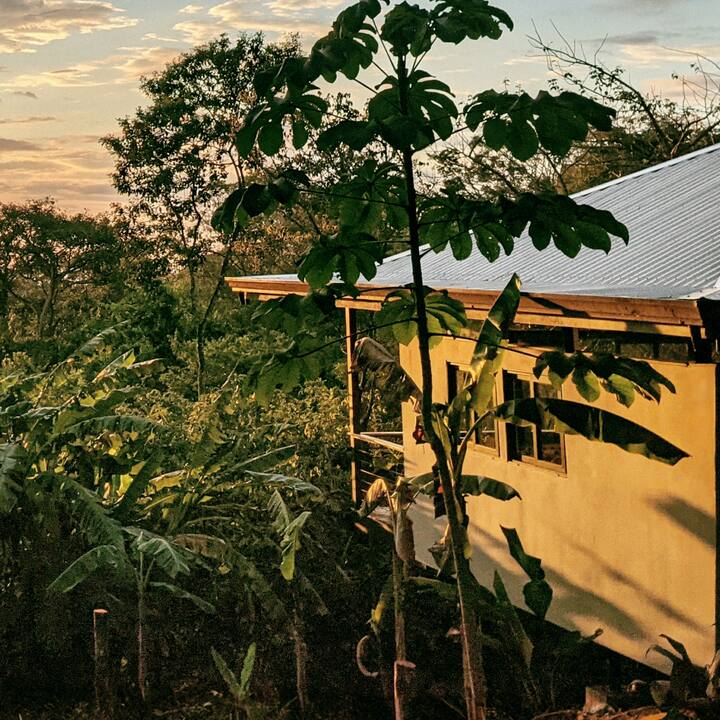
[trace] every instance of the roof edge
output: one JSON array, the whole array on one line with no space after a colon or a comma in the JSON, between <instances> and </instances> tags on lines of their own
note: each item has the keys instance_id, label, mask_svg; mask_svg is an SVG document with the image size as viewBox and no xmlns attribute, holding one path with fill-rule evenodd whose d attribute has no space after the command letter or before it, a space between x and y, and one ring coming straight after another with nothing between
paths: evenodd
<instances>
[{"instance_id":1,"label":"roof edge","mask_svg":"<svg viewBox=\"0 0 720 720\"><path fill-rule=\"evenodd\" d=\"M705 324L695 299L664 300L641 298L620 298L601 296L522 292L521 297L520 313L542 318L553 318L556 322L564 318L577 320L610 321L680 327L701 327ZM250 277L226 277L226 282L233 292L259 295L263 300L294 294L306 294L310 289L309 285L299 280L265 278L261 279ZM398 288L367 283L357 284L360 294L357 298L344 298L340 304L361 309L376 310L390 292ZM492 290L454 289L450 288L446 291L453 297L461 301L469 311L486 311L491 307L498 295L498 291Z\"/></svg>"},{"instance_id":2,"label":"roof edge","mask_svg":"<svg viewBox=\"0 0 720 720\"><path fill-rule=\"evenodd\" d=\"M692 159L696 157L720 150L720 142L706 147L662 162L657 164L594 186L577 192L570 195L573 199L583 197L588 194L611 187L632 179L656 172L661 170Z\"/></svg>"}]
</instances>

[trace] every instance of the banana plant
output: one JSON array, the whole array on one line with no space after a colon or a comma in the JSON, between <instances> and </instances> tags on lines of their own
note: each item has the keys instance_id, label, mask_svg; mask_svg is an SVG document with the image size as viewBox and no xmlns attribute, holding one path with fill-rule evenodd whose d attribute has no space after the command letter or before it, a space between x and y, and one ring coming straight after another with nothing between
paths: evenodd
<instances>
[{"instance_id":1,"label":"banana plant","mask_svg":"<svg viewBox=\"0 0 720 720\"><path fill-rule=\"evenodd\" d=\"M119 544L122 533L119 517L131 503L133 487L147 481L157 465L156 441L161 428L148 418L122 410L142 389L142 377L157 364L153 361L138 362L133 351L121 352L97 370L99 349L112 350L108 346L119 334L118 328L111 328L94 337L60 363L43 372L27 375L16 373L0 378L0 515L9 520L41 514L41 507L63 506L89 542L96 544Z\"/></svg>"},{"instance_id":2,"label":"banana plant","mask_svg":"<svg viewBox=\"0 0 720 720\"><path fill-rule=\"evenodd\" d=\"M96 573L112 577L127 589L135 594L137 619L137 683L141 703L147 706L150 696L150 687L148 675L148 604L156 592L167 593L177 598L187 600L206 613L215 613L213 604L179 586L176 581L182 576L190 576L192 566L198 563L198 556L186 548L193 538L175 539L156 534L144 529L135 527L124 527L119 541L96 546L75 560L48 586L51 592L68 593Z\"/></svg>"},{"instance_id":3,"label":"banana plant","mask_svg":"<svg viewBox=\"0 0 720 720\"><path fill-rule=\"evenodd\" d=\"M376 470L380 475L366 491L361 514L370 516L380 505L387 508L390 528L392 533L392 573L378 602L370 622L377 635L380 620L386 604L388 588L392 593L394 619L395 655L393 666L392 694L395 720L403 720L410 717L411 691L416 664L409 660L406 635L405 592L415 564L415 551L413 523L409 515L410 509L421 489L424 477L410 479L399 477L394 479L386 476L382 468ZM363 638L359 644L364 644L367 638Z\"/></svg>"},{"instance_id":4,"label":"banana plant","mask_svg":"<svg viewBox=\"0 0 720 720\"><path fill-rule=\"evenodd\" d=\"M306 601L310 601L318 614L326 616L329 612L324 602L313 585L297 566L297 557L304 541L305 527L311 516L311 511L304 510L294 515L277 489L272 494L268 505L268 509L273 518L273 528L279 540L281 559L279 568L282 576L289 588L290 624L295 660L295 675L299 714L302 718L308 715L311 705L309 693L308 668L309 655L303 620ZM315 492L319 495L319 490L315 487Z\"/></svg>"},{"instance_id":5,"label":"banana plant","mask_svg":"<svg viewBox=\"0 0 720 720\"><path fill-rule=\"evenodd\" d=\"M250 682L254 668L256 653L256 643L251 643L245 655L239 679L215 648L211 648L211 655L218 671L225 683L233 698L235 708L236 718L240 717L242 712L247 719L253 716L253 707L249 700L250 692Z\"/></svg>"}]
</instances>

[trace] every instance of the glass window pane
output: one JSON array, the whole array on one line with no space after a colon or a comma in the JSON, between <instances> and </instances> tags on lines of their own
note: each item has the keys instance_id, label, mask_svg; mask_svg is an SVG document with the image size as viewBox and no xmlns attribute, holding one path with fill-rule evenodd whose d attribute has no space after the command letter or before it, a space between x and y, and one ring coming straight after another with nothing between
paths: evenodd
<instances>
[{"instance_id":1,"label":"glass window pane","mask_svg":"<svg viewBox=\"0 0 720 720\"><path fill-rule=\"evenodd\" d=\"M534 389L535 397L542 398L558 398L558 392L553 386L549 384L539 383L534 383Z\"/></svg>"},{"instance_id":2,"label":"glass window pane","mask_svg":"<svg viewBox=\"0 0 720 720\"><path fill-rule=\"evenodd\" d=\"M538 440L538 459L558 465L563 465L563 458L561 437L559 433L548 430L540 430ZM558 392L551 384L534 383L534 390L535 396L539 398L558 398Z\"/></svg>"},{"instance_id":3,"label":"glass window pane","mask_svg":"<svg viewBox=\"0 0 720 720\"><path fill-rule=\"evenodd\" d=\"M536 457L534 441L534 434L531 427L515 426L514 431L514 456L517 460L524 456L531 457Z\"/></svg>"},{"instance_id":4,"label":"glass window pane","mask_svg":"<svg viewBox=\"0 0 720 720\"><path fill-rule=\"evenodd\" d=\"M562 442L560 434L556 432L543 430L539 434L539 444L540 446L539 459L544 461L562 466L563 462Z\"/></svg>"},{"instance_id":5,"label":"glass window pane","mask_svg":"<svg viewBox=\"0 0 720 720\"><path fill-rule=\"evenodd\" d=\"M496 425L495 420L491 415L483 419L477 429L476 432L475 442L479 445L489 448L496 449L497 447L496 432Z\"/></svg>"},{"instance_id":6,"label":"glass window pane","mask_svg":"<svg viewBox=\"0 0 720 720\"><path fill-rule=\"evenodd\" d=\"M510 438L511 444L511 450L517 459L523 456L536 457L535 446L535 435L531 427L515 426ZM513 375L511 388L512 398L516 400L525 399L531 397L531 386L530 382Z\"/></svg>"}]
</instances>

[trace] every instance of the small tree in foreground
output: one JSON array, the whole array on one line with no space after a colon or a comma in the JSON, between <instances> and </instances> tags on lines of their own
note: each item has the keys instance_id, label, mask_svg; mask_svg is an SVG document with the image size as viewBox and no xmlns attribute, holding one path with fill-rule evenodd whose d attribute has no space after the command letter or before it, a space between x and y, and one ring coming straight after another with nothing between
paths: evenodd
<instances>
[{"instance_id":1,"label":"small tree in foreground","mask_svg":"<svg viewBox=\"0 0 720 720\"><path fill-rule=\"evenodd\" d=\"M336 197L336 231L319 234L300 266L298 275L312 287L307 300L285 299L277 303L292 316L296 341L257 371L255 378L260 396L279 386L286 389L317 369L311 342L316 321L308 309L332 307L326 299L357 294L360 275L371 281L386 252L380 229L390 227L408 248L413 280L411 286L388 293L377 318L378 325L390 326L402 344L417 338L421 366L423 427L433 453L448 522L447 544L460 608L465 701L469 720L485 718L486 692L481 649L481 594L469 566L469 544L466 536L459 443L460 417L469 406L481 417L490 412L509 422L529 423L604 441L674 464L685 453L631 422L591 406L554 399L528 399L491 409L493 379L501 364L506 332L520 300L520 281L514 276L484 322L471 364L471 381L448 406L434 404L431 347L443 337L469 335L464 307L447 293L424 285L422 256L450 248L456 260L466 260L476 249L491 262L511 249L525 231L538 251L551 244L573 258L584 247L610 252L612 235L628 241L627 229L609 214L558 195L522 193L514 197L489 200L467 197L455 189L419 187L416 156L463 129L482 132L482 141L494 149L507 148L517 159L527 160L540 150L562 156L592 128L609 130L614 112L586 97L572 93L527 95L486 90L459 109L450 88L421 68L429 52L439 43L458 44L465 40L496 39L513 24L506 13L482 0L442 0L424 8L404 2L390 5L385 12L380 0L361 0L340 13L328 34L315 43L307 57L288 58L275 69L258 72L253 83L258 100L234 139L241 155L248 156L257 148L268 157L277 154L290 138L297 149L303 146L313 128L319 128L327 108L315 83L321 78L332 84L340 74L372 91L364 119L342 120L318 135L318 148L384 146L386 161L368 160L360 170L324 193ZM647 365L609 357L555 354L540 357L537 372L548 370L555 383L571 377L586 400L596 400L601 384L627 405L636 389L658 399L660 383L673 388ZM271 212L277 204L292 205L301 194L318 192L313 178L288 170L270 182L234 191L215 215L215 226L232 233L252 216ZM361 69L382 75L375 88L358 78ZM396 717L402 717L402 704L396 703Z\"/></svg>"}]
</instances>

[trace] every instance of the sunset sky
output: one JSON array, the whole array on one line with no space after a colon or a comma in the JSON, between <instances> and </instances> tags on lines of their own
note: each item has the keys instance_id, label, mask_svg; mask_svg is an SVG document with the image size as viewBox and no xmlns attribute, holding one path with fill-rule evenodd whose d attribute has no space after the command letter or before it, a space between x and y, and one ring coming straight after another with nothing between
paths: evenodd
<instances>
[{"instance_id":1,"label":"sunset sky","mask_svg":"<svg viewBox=\"0 0 720 720\"><path fill-rule=\"evenodd\" d=\"M102 211L116 198L108 178L112 160L96 139L115 130L117 117L130 114L143 100L137 89L139 76L160 68L176 54L225 32L262 30L272 40L289 31L300 33L307 44L323 33L346 0L245 0L180 2L173 0L0 0L0 201L17 201L51 195L68 210ZM720 61L720 3L716 0L496 0L514 18L516 29L499 40L437 47L431 68L461 96L492 86L501 88L504 78L534 91L546 83L548 73L544 59L534 56L527 40L535 25L545 40L557 39L555 27L568 39L579 42L590 55L604 38L604 61L625 66L633 83L674 97L680 84L670 78L672 73L687 73L695 52ZM340 89L354 89L346 81Z\"/></svg>"}]
</instances>

